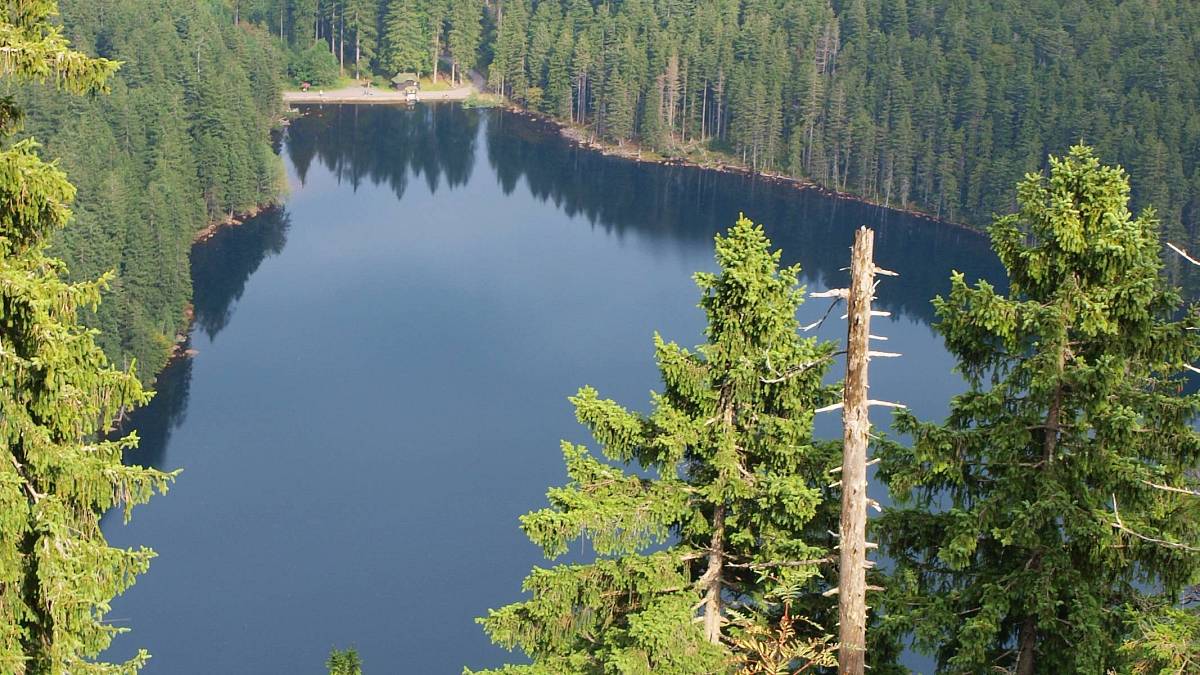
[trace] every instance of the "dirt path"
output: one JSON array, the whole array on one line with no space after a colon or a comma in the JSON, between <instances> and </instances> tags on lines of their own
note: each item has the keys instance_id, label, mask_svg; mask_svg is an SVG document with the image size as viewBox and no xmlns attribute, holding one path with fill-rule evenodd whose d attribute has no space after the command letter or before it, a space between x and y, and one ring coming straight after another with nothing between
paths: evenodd
<instances>
[{"instance_id":1,"label":"dirt path","mask_svg":"<svg viewBox=\"0 0 1200 675\"><path fill-rule=\"evenodd\" d=\"M406 102L406 97L404 93L392 90L383 90L373 87L368 90L360 85L353 85L348 87L330 90L312 89L308 92L288 91L283 93L284 103L320 103L393 104ZM478 90L477 86L482 83L482 78L472 70L470 83L460 87L445 90L417 92L417 101L463 101Z\"/></svg>"}]
</instances>

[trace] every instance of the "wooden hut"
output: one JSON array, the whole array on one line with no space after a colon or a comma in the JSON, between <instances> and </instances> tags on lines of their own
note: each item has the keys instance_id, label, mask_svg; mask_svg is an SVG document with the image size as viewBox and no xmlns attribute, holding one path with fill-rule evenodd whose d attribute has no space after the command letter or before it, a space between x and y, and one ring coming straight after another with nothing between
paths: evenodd
<instances>
[{"instance_id":1,"label":"wooden hut","mask_svg":"<svg viewBox=\"0 0 1200 675\"><path fill-rule=\"evenodd\" d=\"M392 80L393 85L397 90L405 95L406 100L411 102L417 100L417 96L420 88L418 76L414 73L398 73Z\"/></svg>"}]
</instances>

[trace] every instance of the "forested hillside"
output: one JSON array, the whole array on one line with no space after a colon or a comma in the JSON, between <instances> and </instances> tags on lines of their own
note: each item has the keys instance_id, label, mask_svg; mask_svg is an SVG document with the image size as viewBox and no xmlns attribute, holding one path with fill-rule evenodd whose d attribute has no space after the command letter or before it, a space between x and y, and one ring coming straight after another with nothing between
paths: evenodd
<instances>
[{"instance_id":1,"label":"forested hillside","mask_svg":"<svg viewBox=\"0 0 1200 675\"><path fill-rule=\"evenodd\" d=\"M659 149L706 143L730 150L755 168L789 173L891 205L915 204L943 217L980 223L1013 207L1009 185L1082 137L1136 175L1136 202L1156 204L1167 223L1196 222L1197 157L1200 128L1197 51L1200 46L1200 13L1195 3L1102 0L966 2L962 0L794 0L774 2L699 1L627 2L589 11L588 3L537 3L528 16L515 2L499 29L492 81L544 110L594 124L601 134L615 140L635 137ZM509 31L527 34L528 40L506 39Z\"/></svg>"},{"instance_id":2,"label":"forested hillside","mask_svg":"<svg viewBox=\"0 0 1200 675\"><path fill-rule=\"evenodd\" d=\"M673 155L724 150L760 170L787 173L892 206L914 206L945 218L980 225L1014 206L1010 185L1080 139L1098 147L1104 160L1124 165L1133 177L1134 206L1155 205L1168 237L1197 239L1200 209L1200 4L1186 0L1061 0L619 0L233 0L247 12L304 47L322 39L350 73L356 56L385 74L408 69L430 74L440 53L443 68L490 63L489 82L520 103L588 127L599 136L617 142L632 140Z\"/></svg>"},{"instance_id":3,"label":"forested hillside","mask_svg":"<svg viewBox=\"0 0 1200 675\"><path fill-rule=\"evenodd\" d=\"M118 274L91 324L101 329L100 343L117 363L137 357L143 376L153 376L164 363L176 332L184 325L184 308L192 293L187 254L195 234L206 225L271 201L280 190L281 167L269 144L270 121L278 109L283 58L263 30L247 25L236 27L226 7L217 0L61 0L61 21L71 42L84 52L123 62L106 96L72 97L44 88L25 88L18 95L28 115L23 133L43 142L45 157L56 158L78 188L73 224L59 233L52 252L67 261L73 278L90 280L111 269Z\"/></svg>"}]
</instances>

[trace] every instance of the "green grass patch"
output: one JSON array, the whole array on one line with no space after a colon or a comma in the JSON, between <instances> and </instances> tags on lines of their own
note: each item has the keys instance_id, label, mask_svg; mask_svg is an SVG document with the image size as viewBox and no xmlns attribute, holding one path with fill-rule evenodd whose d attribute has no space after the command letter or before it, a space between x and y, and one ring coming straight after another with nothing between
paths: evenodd
<instances>
[{"instance_id":1,"label":"green grass patch","mask_svg":"<svg viewBox=\"0 0 1200 675\"><path fill-rule=\"evenodd\" d=\"M462 106L465 108L490 108L502 106L504 102L503 96L495 94L475 92L471 94L463 101Z\"/></svg>"},{"instance_id":2,"label":"green grass patch","mask_svg":"<svg viewBox=\"0 0 1200 675\"><path fill-rule=\"evenodd\" d=\"M432 92L449 90L455 88L449 81L448 76L446 77L441 77L437 82L433 82L430 78L421 78L420 85L422 91L428 91Z\"/></svg>"}]
</instances>

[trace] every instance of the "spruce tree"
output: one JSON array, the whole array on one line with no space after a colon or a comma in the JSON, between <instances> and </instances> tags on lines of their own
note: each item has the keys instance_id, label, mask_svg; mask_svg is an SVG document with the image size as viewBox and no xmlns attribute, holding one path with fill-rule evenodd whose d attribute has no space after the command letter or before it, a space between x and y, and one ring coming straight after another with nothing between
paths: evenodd
<instances>
[{"instance_id":1,"label":"spruce tree","mask_svg":"<svg viewBox=\"0 0 1200 675\"><path fill-rule=\"evenodd\" d=\"M428 41L424 28L427 18L424 14L422 3L417 0L394 0L389 7L385 22L385 40L386 46L381 59L386 69L392 74L403 71L411 71L419 75L428 71L425 67L429 62L427 48Z\"/></svg>"},{"instance_id":2,"label":"spruce tree","mask_svg":"<svg viewBox=\"0 0 1200 675\"><path fill-rule=\"evenodd\" d=\"M353 32L354 40L355 80L359 78L364 72L369 75L371 71L370 62L375 57L377 49L377 18L378 3L374 0L348 0L346 11L347 28Z\"/></svg>"},{"instance_id":3,"label":"spruce tree","mask_svg":"<svg viewBox=\"0 0 1200 675\"><path fill-rule=\"evenodd\" d=\"M543 110L566 120L571 118L573 104L570 67L574 45L570 27L564 24L548 61L547 82Z\"/></svg>"},{"instance_id":4,"label":"spruce tree","mask_svg":"<svg viewBox=\"0 0 1200 675\"><path fill-rule=\"evenodd\" d=\"M356 649L352 648L342 650L336 649L332 650L326 662L329 675L362 675L362 664L361 659Z\"/></svg>"},{"instance_id":5,"label":"spruce tree","mask_svg":"<svg viewBox=\"0 0 1200 675\"><path fill-rule=\"evenodd\" d=\"M63 264L45 254L48 237L68 222L74 189L60 169L39 159L35 142L26 139L0 150L0 443L4 457L0 459L0 672L63 674L134 673L149 656L142 650L128 663L112 665L93 662L120 630L103 622L111 599L129 586L154 556L148 549L125 550L109 547L99 527L100 513L121 505L127 518L133 505L146 501L155 490L163 491L172 476L153 470L121 464L122 452L136 444L136 436L106 441L103 434L117 414L148 399L133 373L113 369L77 315L85 307L95 308L109 276L91 283L67 283ZM58 8L45 0L14 0L0 9L0 44L6 53L20 55L0 61L0 73L15 80L50 84L79 94L102 90L117 64L74 52L51 21ZM10 133L21 114L7 98L0 105L0 127Z\"/></svg>"},{"instance_id":6,"label":"spruce tree","mask_svg":"<svg viewBox=\"0 0 1200 675\"><path fill-rule=\"evenodd\" d=\"M522 516L522 529L551 559L564 555L573 540L586 539L598 557L592 562L535 569L523 586L532 596L480 619L493 641L507 648L521 647L534 664L505 668L501 673L555 674L617 672L688 674L727 672L765 657L759 650L767 633L782 635L790 655L783 661L830 665L830 653L811 625L789 613L786 607L815 583L818 561L828 554L801 538L822 500L817 484L827 482L828 449L816 446L811 435L814 409L838 397L822 380L832 347L797 335L796 311L804 292L797 284L798 267L781 267L762 230L743 218L715 246L721 272L696 274L708 323L705 343L692 352L655 336L655 351L665 390L652 396L650 415L631 412L586 386L572 399L578 420L590 429L607 461L570 442L562 446L571 483L548 491L551 507Z\"/></svg>"},{"instance_id":7,"label":"spruce tree","mask_svg":"<svg viewBox=\"0 0 1200 675\"><path fill-rule=\"evenodd\" d=\"M483 9L478 0L452 0L450 21L451 25L448 37L448 47L455 66L457 79L462 82L464 74L469 75L469 71L476 66L477 55L482 37L482 21Z\"/></svg>"},{"instance_id":8,"label":"spruce tree","mask_svg":"<svg viewBox=\"0 0 1200 675\"><path fill-rule=\"evenodd\" d=\"M1007 269L1010 289L1006 296L984 281L972 287L955 273L949 297L935 299L940 331L970 388L954 399L945 424L922 422L906 412L897 417L897 430L913 437L912 449L889 445L883 452L882 476L901 505L881 517L882 538L896 565L885 608L890 629L913 631L918 646L936 651L942 672L979 672L999 668L1022 673L1102 673L1113 667L1130 619L1159 589L1170 603L1200 571L1200 499L1184 492L1200 453L1200 441L1193 427L1200 405L1197 394L1180 395L1182 366L1199 355L1194 313L1179 319L1180 297L1161 282L1158 236L1152 211L1134 218L1128 209L1129 185L1122 169L1102 165L1089 147L1074 147L1066 158L1051 158L1049 178L1031 173L1018 187L1019 212L997 219L991 228L992 245Z\"/></svg>"},{"instance_id":9,"label":"spruce tree","mask_svg":"<svg viewBox=\"0 0 1200 675\"><path fill-rule=\"evenodd\" d=\"M493 60L489 68L489 85L503 95L524 99L526 86L526 56L527 46L526 35L529 24L529 8L527 0L497 0L497 25L493 51Z\"/></svg>"}]
</instances>

